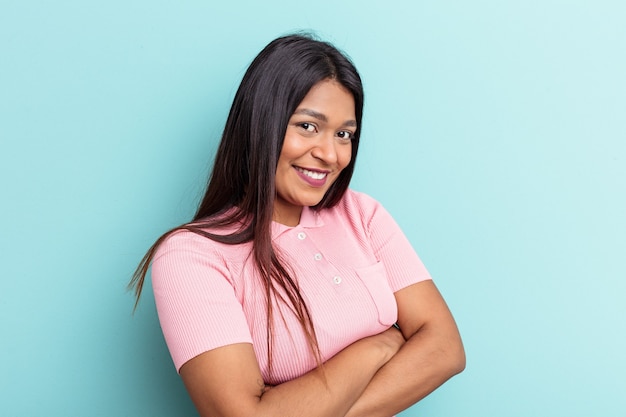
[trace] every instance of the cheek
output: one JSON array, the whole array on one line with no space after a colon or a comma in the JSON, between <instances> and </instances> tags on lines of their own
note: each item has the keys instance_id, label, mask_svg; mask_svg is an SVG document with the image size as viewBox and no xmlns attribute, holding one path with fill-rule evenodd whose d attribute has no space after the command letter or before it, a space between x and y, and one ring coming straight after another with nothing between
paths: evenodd
<instances>
[{"instance_id":1,"label":"cheek","mask_svg":"<svg viewBox=\"0 0 626 417\"><path fill-rule=\"evenodd\" d=\"M339 157L340 165L342 169L346 167L351 162L352 156L352 149L351 144L350 146L346 146L339 155Z\"/></svg>"},{"instance_id":2,"label":"cheek","mask_svg":"<svg viewBox=\"0 0 626 417\"><path fill-rule=\"evenodd\" d=\"M279 157L279 162L283 162L287 164L294 160L300 158L304 153L305 155L307 149L302 140L296 135L290 134L289 132L285 137Z\"/></svg>"}]
</instances>

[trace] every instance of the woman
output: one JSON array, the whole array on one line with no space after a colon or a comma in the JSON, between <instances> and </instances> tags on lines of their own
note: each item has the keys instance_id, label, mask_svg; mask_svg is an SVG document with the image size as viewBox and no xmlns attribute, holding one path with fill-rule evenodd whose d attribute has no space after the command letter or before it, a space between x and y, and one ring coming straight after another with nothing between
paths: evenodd
<instances>
[{"instance_id":1,"label":"woman","mask_svg":"<svg viewBox=\"0 0 626 417\"><path fill-rule=\"evenodd\" d=\"M131 283L139 296L148 267L152 262L152 279L160 322L177 370L202 416L390 416L414 404L464 367L464 351L454 320L423 265L390 215L374 199L348 189L358 150L364 96L360 77L351 62L331 45L296 34L273 40L252 62L239 87L227 121L206 193L192 222L164 234L146 254Z\"/></svg>"}]
</instances>

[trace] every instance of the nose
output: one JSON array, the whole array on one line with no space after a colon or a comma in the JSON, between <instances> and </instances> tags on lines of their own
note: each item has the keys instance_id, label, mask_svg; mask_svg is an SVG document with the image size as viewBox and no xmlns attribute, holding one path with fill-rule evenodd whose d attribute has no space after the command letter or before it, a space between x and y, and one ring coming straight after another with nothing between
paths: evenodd
<instances>
[{"instance_id":1,"label":"nose","mask_svg":"<svg viewBox=\"0 0 626 417\"><path fill-rule=\"evenodd\" d=\"M333 135L325 135L322 137L320 137L311 151L312 156L321 161L327 164L334 164L338 161L336 145L337 147L338 145Z\"/></svg>"}]
</instances>

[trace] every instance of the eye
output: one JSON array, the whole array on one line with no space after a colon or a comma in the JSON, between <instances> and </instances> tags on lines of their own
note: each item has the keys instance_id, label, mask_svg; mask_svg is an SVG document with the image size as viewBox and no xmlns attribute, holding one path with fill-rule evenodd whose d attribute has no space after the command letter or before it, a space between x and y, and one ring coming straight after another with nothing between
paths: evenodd
<instances>
[{"instance_id":1,"label":"eye","mask_svg":"<svg viewBox=\"0 0 626 417\"><path fill-rule=\"evenodd\" d=\"M335 135L343 142L349 142L354 138L354 134L352 132L346 131L340 131Z\"/></svg>"},{"instance_id":2,"label":"eye","mask_svg":"<svg viewBox=\"0 0 626 417\"><path fill-rule=\"evenodd\" d=\"M312 133L316 132L317 129L315 125L310 123L304 122L302 123L298 123L300 124L296 125L307 132Z\"/></svg>"}]
</instances>

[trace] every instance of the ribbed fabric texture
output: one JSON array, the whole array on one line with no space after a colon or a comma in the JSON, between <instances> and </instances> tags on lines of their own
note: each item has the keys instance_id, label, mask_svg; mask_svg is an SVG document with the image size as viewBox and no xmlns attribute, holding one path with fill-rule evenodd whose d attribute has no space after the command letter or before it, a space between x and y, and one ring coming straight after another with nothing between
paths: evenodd
<instances>
[{"instance_id":1,"label":"ribbed fabric texture","mask_svg":"<svg viewBox=\"0 0 626 417\"><path fill-rule=\"evenodd\" d=\"M391 326L397 320L397 307L393 293L407 286L430 278L429 274L402 232L386 210L369 196L349 190L337 207L317 212L304 208L299 225L295 228L273 223L273 239L276 248L289 263L312 316L323 358L328 359L356 340L379 333ZM161 327L177 370L188 360L208 350L234 343L252 343L265 383L276 384L298 377L317 366L301 327L289 307L283 305L275 314L272 375L268 373L266 303L264 289L250 256L251 244L225 245L183 230L170 236L159 249L153 261L152 280Z\"/></svg>"}]
</instances>

